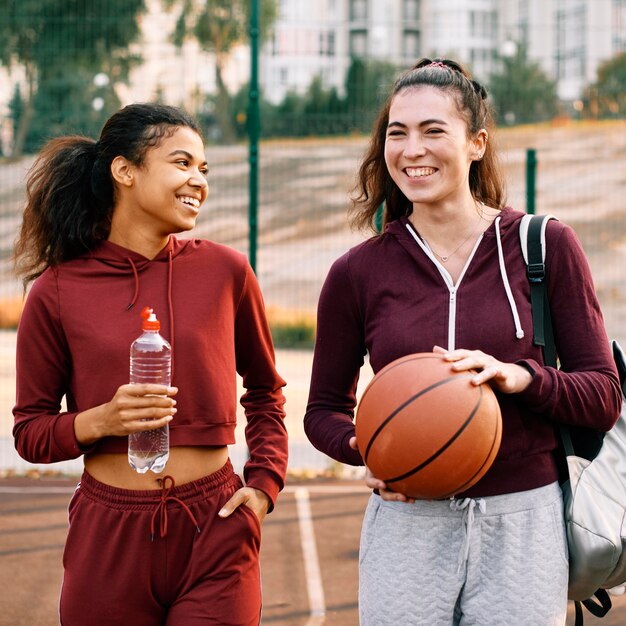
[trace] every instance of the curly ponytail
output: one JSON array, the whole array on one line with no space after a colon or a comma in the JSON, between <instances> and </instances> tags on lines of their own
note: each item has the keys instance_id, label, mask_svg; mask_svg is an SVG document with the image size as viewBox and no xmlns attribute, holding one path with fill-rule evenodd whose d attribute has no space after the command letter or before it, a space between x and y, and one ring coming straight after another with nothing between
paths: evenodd
<instances>
[{"instance_id":1,"label":"curly ponytail","mask_svg":"<svg viewBox=\"0 0 626 626\"><path fill-rule=\"evenodd\" d=\"M48 267L57 265L93 249L98 242L108 238L115 204L115 189L110 169L112 161L118 156L123 156L135 165L142 165L147 150L158 145L164 137L169 136L179 127L189 127L201 136L201 129L193 118L178 108L157 103L135 103L127 106L115 113L104 125L98 142L86 137L70 136L53 139L44 146L27 176L27 199L20 231L14 249L14 262L17 275L22 277L25 286L40 275Z\"/></svg>"},{"instance_id":2,"label":"curly ponytail","mask_svg":"<svg viewBox=\"0 0 626 626\"><path fill-rule=\"evenodd\" d=\"M112 202L99 202L92 190L92 173L98 147L94 140L79 136L70 136L51 140L44 147L28 173L26 189L27 200L20 232L16 242L14 256L18 275L22 275L25 284L40 275L47 267L75 257L91 248L96 240L107 238L111 212L103 209L104 205L112 206Z\"/></svg>"}]
</instances>

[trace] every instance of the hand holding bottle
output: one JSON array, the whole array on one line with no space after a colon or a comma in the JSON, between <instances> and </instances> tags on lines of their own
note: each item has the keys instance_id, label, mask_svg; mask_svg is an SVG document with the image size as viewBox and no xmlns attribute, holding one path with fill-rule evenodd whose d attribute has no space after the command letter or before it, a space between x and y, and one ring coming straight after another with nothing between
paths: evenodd
<instances>
[{"instance_id":1,"label":"hand holding bottle","mask_svg":"<svg viewBox=\"0 0 626 626\"><path fill-rule=\"evenodd\" d=\"M175 398L178 388L152 384L136 385L126 384L119 387L114 396L109 402L78 414L75 421L75 429L78 442L84 445L90 445L102 437L111 436L126 436L133 432L139 432L159 428L169 423L176 412L176 402Z\"/></svg>"}]
</instances>

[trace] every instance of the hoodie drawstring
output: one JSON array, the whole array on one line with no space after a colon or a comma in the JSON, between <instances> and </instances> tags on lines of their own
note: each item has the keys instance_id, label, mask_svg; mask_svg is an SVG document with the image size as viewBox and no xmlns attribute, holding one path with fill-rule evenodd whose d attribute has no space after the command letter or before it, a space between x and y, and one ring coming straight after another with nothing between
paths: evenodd
<instances>
[{"instance_id":1,"label":"hoodie drawstring","mask_svg":"<svg viewBox=\"0 0 626 626\"><path fill-rule=\"evenodd\" d=\"M175 352L174 348L175 338L175 334L174 313L172 297L173 271L173 258L171 248L168 252L168 274L167 293L170 328L171 363L171 380L174 380L174 356Z\"/></svg>"},{"instance_id":2,"label":"hoodie drawstring","mask_svg":"<svg viewBox=\"0 0 626 626\"><path fill-rule=\"evenodd\" d=\"M499 264L500 272L513 317L516 331L516 338L521 340L524 336L524 332L521 326L519 315L509 282L503 254L500 231L500 215L495 220L495 227Z\"/></svg>"},{"instance_id":3,"label":"hoodie drawstring","mask_svg":"<svg viewBox=\"0 0 626 626\"><path fill-rule=\"evenodd\" d=\"M139 290L139 282L138 273L135 265L133 261L130 257L127 257L127 261L128 261L133 271L134 277L134 293L132 298L129 304L127 305L126 310L130 310L136 303L138 298Z\"/></svg>"},{"instance_id":4,"label":"hoodie drawstring","mask_svg":"<svg viewBox=\"0 0 626 626\"><path fill-rule=\"evenodd\" d=\"M171 249L168 252L168 266L167 289L167 298L170 328L170 342L172 358L171 363L171 378L173 381L174 375L174 350L175 336L174 311L172 295L173 277L173 255ZM132 269L134 277L134 292L131 301L126 308L127 312L136 304L139 294L139 279L138 272L132 258L127 257L127 260Z\"/></svg>"},{"instance_id":5,"label":"hoodie drawstring","mask_svg":"<svg viewBox=\"0 0 626 626\"><path fill-rule=\"evenodd\" d=\"M168 501L174 501L181 505L196 529L197 533L201 532L197 521L193 513L187 505L178 497L171 495L171 491L175 488L175 482L173 477L167 475L162 480L162 488L160 500L152 515L150 526L151 537L151 541L154 541L155 529L155 522L157 515L159 515L160 529L160 537L163 538L167 535L167 505Z\"/></svg>"}]
</instances>

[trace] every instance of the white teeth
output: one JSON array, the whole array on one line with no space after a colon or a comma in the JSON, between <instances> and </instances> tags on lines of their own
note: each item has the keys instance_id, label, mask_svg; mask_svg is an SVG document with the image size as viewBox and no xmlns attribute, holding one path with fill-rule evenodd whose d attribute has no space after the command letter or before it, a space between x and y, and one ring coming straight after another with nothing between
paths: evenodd
<instances>
[{"instance_id":1,"label":"white teeth","mask_svg":"<svg viewBox=\"0 0 626 626\"><path fill-rule=\"evenodd\" d=\"M406 174L410 177L419 177L428 176L435 173L436 169L429 167L421 167L417 168L406 168L405 170Z\"/></svg>"},{"instance_id":2,"label":"white teeth","mask_svg":"<svg viewBox=\"0 0 626 626\"><path fill-rule=\"evenodd\" d=\"M185 203L195 208L199 208L200 206L200 202L198 199L190 197L179 197L180 200Z\"/></svg>"}]
</instances>

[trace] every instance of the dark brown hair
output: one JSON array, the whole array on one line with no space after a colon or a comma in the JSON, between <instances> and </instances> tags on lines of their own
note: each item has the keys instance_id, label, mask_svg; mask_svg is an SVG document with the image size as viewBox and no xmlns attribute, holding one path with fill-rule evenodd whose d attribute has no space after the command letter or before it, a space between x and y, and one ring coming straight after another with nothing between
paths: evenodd
<instances>
[{"instance_id":1,"label":"dark brown hair","mask_svg":"<svg viewBox=\"0 0 626 626\"><path fill-rule=\"evenodd\" d=\"M398 78L374 125L370 144L361 164L350 214L352 225L358 228L370 228L376 232L376 215L380 207L384 206L384 224L412 213L412 204L397 186L388 172L384 157L386 135L391 103L395 95L407 89L423 86L432 86L451 93L454 97L460 112L466 120L470 137L483 128L489 131L494 126L491 108L487 100L486 90L477 82L456 62L449 60L424 58ZM471 163L469 175L470 190L476 200L496 208L503 208L505 200L504 181L490 134L482 160Z\"/></svg>"},{"instance_id":2,"label":"dark brown hair","mask_svg":"<svg viewBox=\"0 0 626 626\"><path fill-rule=\"evenodd\" d=\"M171 136L178 127L189 127L201 136L199 124L184 111L170 106L154 103L130 104L118 111L105 123L98 141L83 136L69 136L53 139L43 147L28 174L26 183L27 199L20 231L14 247L14 259L16 274L22 277L25 286L49 267L74 258L91 249L100 241L108 237L115 200L115 191L110 169L112 161L118 156L123 156L135 165L141 165L148 150L159 145L163 137Z\"/></svg>"}]
</instances>

